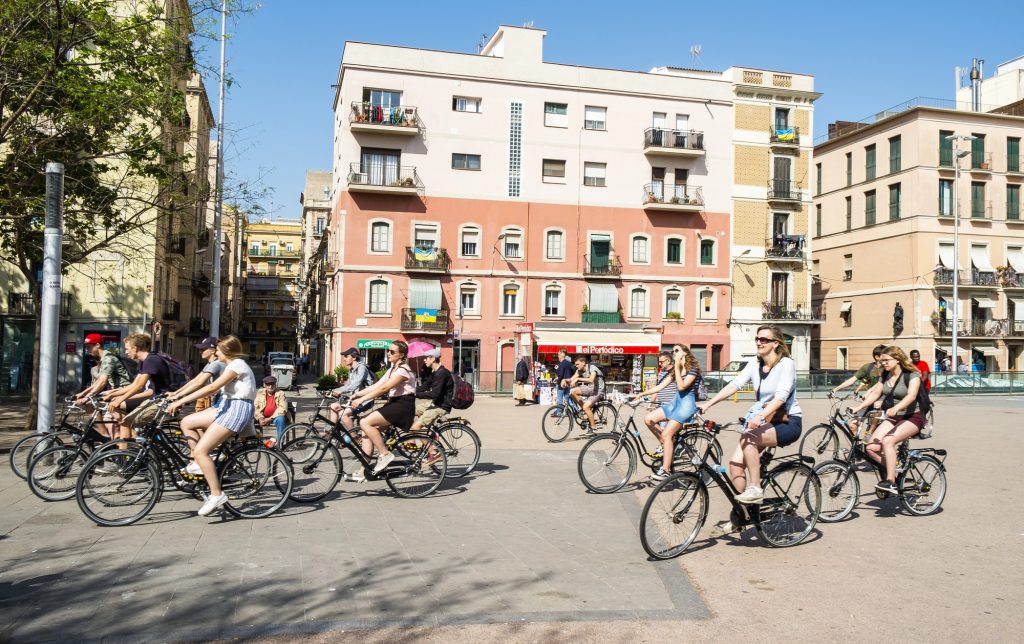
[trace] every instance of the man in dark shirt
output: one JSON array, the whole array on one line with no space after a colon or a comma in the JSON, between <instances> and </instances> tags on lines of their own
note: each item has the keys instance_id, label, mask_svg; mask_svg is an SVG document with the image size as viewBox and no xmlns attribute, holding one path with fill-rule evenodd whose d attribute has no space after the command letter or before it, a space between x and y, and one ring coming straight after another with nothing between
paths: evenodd
<instances>
[{"instance_id":1,"label":"man in dark shirt","mask_svg":"<svg viewBox=\"0 0 1024 644\"><path fill-rule=\"evenodd\" d=\"M120 426L120 438L131 438L133 432L131 426L123 422L125 417L148 399L169 389L170 383L170 372L165 362L156 354L151 352L151 337L145 333L131 334L124 341L126 356L140 364L139 372L133 381L126 386L106 392L102 397L110 402L109 408Z\"/></svg>"},{"instance_id":2,"label":"man in dark shirt","mask_svg":"<svg viewBox=\"0 0 1024 644\"><path fill-rule=\"evenodd\" d=\"M451 411L451 400L454 390L454 382L449 370L441 364L440 355L440 350L435 348L423 355L424 363L428 370L420 379L417 385L416 399L416 413L417 419L411 427L411 431L416 431L425 426L429 426Z\"/></svg>"},{"instance_id":3,"label":"man in dark shirt","mask_svg":"<svg viewBox=\"0 0 1024 644\"><path fill-rule=\"evenodd\" d=\"M563 348L558 351L558 357L559 361L556 370L556 388L557 398L556 402L559 409L564 405L564 401L569 389L569 381L573 377L574 371L573 363L568 357L566 349ZM555 411L554 414L559 415L560 411Z\"/></svg>"}]
</instances>

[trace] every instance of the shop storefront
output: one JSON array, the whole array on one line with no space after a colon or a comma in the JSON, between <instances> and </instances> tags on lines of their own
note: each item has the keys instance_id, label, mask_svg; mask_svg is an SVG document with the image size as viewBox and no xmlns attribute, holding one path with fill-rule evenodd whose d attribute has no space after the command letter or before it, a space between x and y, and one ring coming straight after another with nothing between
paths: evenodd
<instances>
[{"instance_id":1,"label":"shop storefront","mask_svg":"<svg viewBox=\"0 0 1024 644\"><path fill-rule=\"evenodd\" d=\"M535 358L543 379L545 375L553 374L557 366L559 350L565 349L572 360L583 354L604 371L607 391L632 392L653 384L657 371L657 356L661 349L661 334L656 331L645 330L641 325L563 324L536 325L534 330Z\"/></svg>"}]
</instances>

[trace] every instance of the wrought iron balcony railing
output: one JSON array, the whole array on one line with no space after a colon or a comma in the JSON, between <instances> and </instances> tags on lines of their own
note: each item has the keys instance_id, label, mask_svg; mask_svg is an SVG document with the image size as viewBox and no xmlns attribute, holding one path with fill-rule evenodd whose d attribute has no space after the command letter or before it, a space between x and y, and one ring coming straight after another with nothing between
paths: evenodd
<instances>
[{"instance_id":1,"label":"wrought iron balcony railing","mask_svg":"<svg viewBox=\"0 0 1024 644\"><path fill-rule=\"evenodd\" d=\"M431 309L401 308L400 331L432 331L446 333L448 329L449 319L449 309Z\"/></svg>"},{"instance_id":2,"label":"wrought iron balcony railing","mask_svg":"<svg viewBox=\"0 0 1024 644\"><path fill-rule=\"evenodd\" d=\"M682 150L704 151L704 131L678 130L652 127L644 130L644 149L654 147Z\"/></svg>"},{"instance_id":3,"label":"wrought iron balcony railing","mask_svg":"<svg viewBox=\"0 0 1024 644\"><path fill-rule=\"evenodd\" d=\"M622 267L620 263L615 259L611 257L607 257L595 258L590 255L585 255L584 275L589 276L596 276L617 277L621 275Z\"/></svg>"},{"instance_id":4,"label":"wrought iron balcony railing","mask_svg":"<svg viewBox=\"0 0 1024 644\"><path fill-rule=\"evenodd\" d=\"M369 102L358 102L352 102L350 116L350 123L355 124L410 128L416 131L421 125L416 107L407 105L389 106L375 105Z\"/></svg>"}]
</instances>

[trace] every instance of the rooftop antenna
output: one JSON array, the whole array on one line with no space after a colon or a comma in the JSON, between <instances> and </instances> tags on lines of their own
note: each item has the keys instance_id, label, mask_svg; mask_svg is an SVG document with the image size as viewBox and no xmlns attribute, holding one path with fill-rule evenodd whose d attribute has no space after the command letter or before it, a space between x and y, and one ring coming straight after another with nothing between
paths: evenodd
<instances>
[{"instance_id":1,"label":"rooftop antenna","mask_svg":"<svg viewBox=\"0 0 1024 644\"><path fill-rule=\"evenodd\" d=\"M700 55L702 51L702 47L699 43L690 47L690 53L693 59L696 61L695 66L698 69L704 70L708 68L702 59L701 59Z\"/></svg>"},{"instance_id":2,"label":"rooftop antenna","mask_svg":"<svg viewBox=\"0 0 1024 644\"><path fill-rule=\"evenodd\" d=\"M535 21L531 20L523 24L523 28L533 28L534 26L534 22Z\"/></svg>"},{"instance_id":3,"label":"rooftop antenna","mask_svg":"<svg viewBox=\"0 0 1024 644\"><path fill-rule=\"evenodd\" d=\"M489 40L488 34L483 33L480 40L478 44L478 54L482 52L482 50Z\"/></svg>"}]
</instances>

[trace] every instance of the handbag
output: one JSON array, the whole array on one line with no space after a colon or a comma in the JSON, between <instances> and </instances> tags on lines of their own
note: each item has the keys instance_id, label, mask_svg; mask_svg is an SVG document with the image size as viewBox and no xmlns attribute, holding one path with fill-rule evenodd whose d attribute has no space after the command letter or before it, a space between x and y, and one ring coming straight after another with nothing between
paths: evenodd
<instances>
[{"instance_id":1,"label":"handbag","mask_svg":"<svg viewBox=\"0 0 1024 644\"><path fill-rule=\"evenodd\" d=\"M770 418L765 418L765 423L774 425L781 424L787 424L790 420L790 416L786 411L789 401L788 399L785 404L777 409ZM761 408L758 412L763 411L764 407L760 402L760 390L762 382L768 376L760 377L760 367L758 373L759 379L756 391L756 399ZM792 399L793 392L790 396ZM751 414L748 411L748 416ZM768 370L770 374L771 369Z\"/></svg>"}]
</instances>

